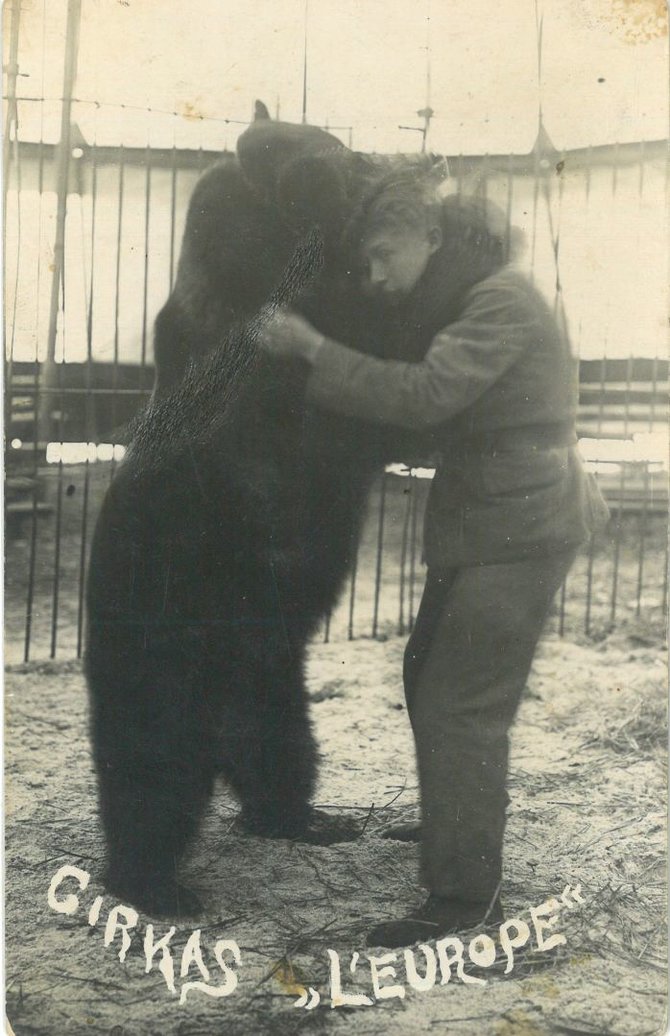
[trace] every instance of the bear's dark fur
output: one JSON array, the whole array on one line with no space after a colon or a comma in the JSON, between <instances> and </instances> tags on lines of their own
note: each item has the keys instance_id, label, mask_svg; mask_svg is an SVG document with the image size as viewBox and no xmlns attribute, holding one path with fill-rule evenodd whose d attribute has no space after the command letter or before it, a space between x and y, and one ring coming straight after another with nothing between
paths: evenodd
<instances>
[{"instance_id":1,"label":"bear's dark fur","mask_svg":"<svg viewBox=\"0 0 670 1036\"><path fill-rule=\"evenodd\" d=\"M262 200L235 163L205 173L192 198L176 289L158 320L156 334L158 377L156 396L135 427L132 443L106 497L96 527L89 568L86 670L90 692L92 741L108 855L107 888L153 915L197 912L197 899L177 881L180 860L205 808L216 775L222 775L237 794L247 828L263 835L298 837L309 831L317 754L309 722L302 672L307 642L337 597L355 548L367 490L382 457L372 432L304 405L305 365L257 355L253 316L270 298L296 306L325 334L371 352L378 341L346 269L331 257L325 226L300 237L282 221L274 202ZM210 353L195 366L191 358Z\"/></svg>"},{"instance_id":2,"label":"bear's dark fur","mask_svg":"<svg viewBox=\"0 0 670 1036\"><path fill-rule=\"evenodd\" d=\"M345 148L335 137L314 127L277 123L262 116L239 138L238 158L214 165L198 181L190 202L174 290L156 320L154 342L156 372L155 397L163 396L180 382L190 361L200 359L221 344L234 324L253 318L275 289L294 252L298 239L317 223L320 227L328 268L326 279L345 272L346 262L339 246L343 222L368 184L378 178L378 164Z\"/></svg>"}]
</instances>

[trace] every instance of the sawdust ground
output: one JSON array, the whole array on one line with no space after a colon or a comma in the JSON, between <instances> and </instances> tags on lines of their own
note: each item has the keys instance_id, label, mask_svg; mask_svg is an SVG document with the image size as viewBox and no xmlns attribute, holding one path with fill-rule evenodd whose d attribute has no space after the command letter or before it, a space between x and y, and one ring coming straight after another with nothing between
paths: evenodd
<instances>
[{"instance_id":1,"label":"sawdust ground","mask_svg":"<svg viewBox=\"0 0 670 1036\"><path fill-rule=\"evenodd\" d=\"M637 1036L664 1031L666 995L665 932L665 655L660 643L619 630L597 644L565 642L550 635L541 647L514 733L504 896L508 916L528 917L528 908L579 883L585 904L560 914L566 946L517 964L508 976L490 976L485 986L466 984L458 979L367 1006L331 1009L327 949L340 953L346 990L372 995L364 935L372 922L402 913L421 899L415 847L380 839L379 832L388 821L417 815L417 791L413 749L399 681L403 639L315 644L310 665L312 712L324 756L317 802L356 813L367 820L364 836L355 843L324 848L241 837L230 829L236 806L224 788L218 789L189 863L190 878L205 902L200 941L213 986L223 979L211 953L217 938L236 940L242 955L236 991L218 1000L192 989L182 1006L156 968L146 975L142 938L150 919L141 916L124 963L119 962L119 938L104 946L104 923L115 901L105 894L98 924L89 927L86 914L96 895L104 895L99 879L104 854L86 734L86 697L79 662L12 665L6 679L6 972L8 1016L15 1033L171 1034L178 1036L336 1032L406 1036L434 1032L530 1036L553 1032ZM91 882L73 916L55 913L46 902L51 877L66 863L91 873ZM312 1010L294 1007L303 983L320 991L321 1003ZM179 923L173 941L180 993L179 958L193 927ZM347 967L354 950L361 954L354 976ZM400 954L396 980L406 986ZM165 922L155 924L158 937L168 929ZM201 978L194 964L187 978Z\"/></svg>"}]
</instances>

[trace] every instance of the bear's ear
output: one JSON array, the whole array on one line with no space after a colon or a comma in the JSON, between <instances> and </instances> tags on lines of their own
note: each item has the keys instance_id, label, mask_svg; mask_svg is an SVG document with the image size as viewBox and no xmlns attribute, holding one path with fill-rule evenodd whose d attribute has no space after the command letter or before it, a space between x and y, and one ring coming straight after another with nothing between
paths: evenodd
<instances>
[{"instance_id":1,"label":"bear's ear","mask_svg":"<svg viewBox=\"0 0 670 1036\"><path fill-rule=\"evenodd\" d=\"M267 106L260 100L256 98L254 108L254 121L270 121L271 119Z\"/></svg>"}]
</instances>

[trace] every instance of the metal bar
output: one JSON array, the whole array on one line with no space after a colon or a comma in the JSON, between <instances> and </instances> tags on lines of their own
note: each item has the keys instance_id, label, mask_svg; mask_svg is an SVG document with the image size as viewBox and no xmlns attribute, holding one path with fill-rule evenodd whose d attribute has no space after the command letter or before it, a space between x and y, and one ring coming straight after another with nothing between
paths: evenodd
<instances>
[{"instance_id":1,"label":"metal bar","mask_svg":"<svg viewBox=\"0 0 670 1036\"><path fill-rule=\"evenodd\" d=\"M112 431L116 426L117 411L116 406L116 399L118 392L119 346L120 281L121 277L121 258L123 230L125 175L124 150L122 143L119 150L119 190L117 212L117 232L115 278L114 334L113 373L111 407L111 419ZM112 457L110 468L110 480L115 475L115 461Z\"/></svg>"},{"instance_id":2,"label":"metal bar","mask_svg":"<svg viewBox=\"0 0 670 1036\"><path fill-rule=\"evenodd\" d=\"M588 239L590 212L591 174L591 147L589 146L587 153L587 160L585 169L584 190L584 222L583 231L586 239ZM585 293L583 289L580 294L580 311L577 335L576 350L577 356L581 356L582 334L582 312L585 301Z\"/></svg>"},{"instance_id":3,"label":"metal bar","mask_svg":"<svg viewBox=\"0 0 670 1036\"><path fill-rule=\"evenodd\" d=\"M7 256L7 218L12 150L14 151L16 175L17 221L17 251L12 320L9 353L3 347L3 360L5 403L4 412L5 441L8 441L11 423L11 403L8 389L12 380L14 345L19 289L21 246L21 158L18 136L18 107L16 93L16 84L19 71L18 57L21 5L19 0L13 0L11 10L10 34L8 63L5 69L7 76L7 102L3 162L3 195L5 216L3 230L4 255ZM33 508L33 520L36 516L36 497ZM12 126L14 130L14 139L12 148Z\"/></svg>"},{"instance_id":4,"label":"metal bar","mask_svg":"<svg viewBox=\"0 0 670 1036\"><path fill-rule=\"evenodd\" d=\"M567 332L567 321L563 299L562 288L562 282L560 270L560 247L564 192L564 178L559 174L557 217L555 229L552 222L552 243L554 252L555 272L555 283L554 314L558 320L560 316L560 322L563 333Z\"/></svg>"},{"instance_id":5,"label":"metal bar","mask_svg":"<svg viewBox=\"0 0 670 1036\"><path fill-rule=\"evenodd\" d=\"M664 538L664 570L662 596L661 612L663 616L667 616L668 596L668 578L669 556L669 538L667 533Z\"/></svg>"},{"instance_id":6,"label":"metal bar","mask_svg":"<svg viewBox=\"0 0 670 1036\"><path fill-rule=\"evenodd\" d=\"M414 596L416 581L417 526L418 524L418 483L416 483L415 490L412 494L411 525L410 541L411 545L410 558L409 603L409 614L408 618L409 632L413 629L415 616L414 605Z\"/></svg>"},{"instance_id":7,"label":"metal bar","mask_svg":"<svg viewBox=\"0 0 670 1036\"><path fill-rule=\"evenodd\" d=\"M652 432L655 420L656 412L656 404L658 389L658 362L659 358L656 354L653 358L652 371L652 394L649 415L649 431Z\"/></svg>"},{"instance_id":8,"label":"metal bar","mask_svg":"<svg viewBox=\"0 0 670 1036\"><path fill-rule=\"evenodd\" d=\"M65 276L65 233L71 152L71 112L78 53L78 41L81 12L81 0L69 0L68 5L62 111L59 150L56 231L54 251L47 353L42 370L45 386L53 385L55 378L62 389L62 368L65 361L65 321L66 299ZM50 657L54 658L56 653L60 587L60 572L63 488L63 466L61 461L58 468L58 490L57 494L52 604ZM52 419L48 394L41 398L42 412L38 416L39 437L48 441ZM56 349L59 309L62 314L63 357L60 363L56 365ZM59 411L59 431L62 439L64 406L62 396Z\"/></svg>"},{"instance_id":9,"label":"metal bar","mask_svg":"<svg viewBox=\"0 0 670 1036\"><path fill-rule=\"evenodd\" d=\"M626 388L624 400L624 438L628 436L629 432L631 402L630 395L632 386L633 374L633 358L630 354L626 359Z\"/></svg>"},{"instance_id":10,"label":"metal bar","mask_svg":"<svg viewBox=\"0 0 670 1036\"><path fill-rule=\"evenodd\" d=\"M591 533L588 542L588 558L586 568L586 613L584 617L584 632L588 635L591 631L591 611L593 600L593 568L595 561L595 534ZM598 472L595 472L593 477L598 484Z\"/></svg>"},{"instance_id":11,"label":"metal bar","mask_svg":"<svg viewBox=\"0 0 670 1036\"><path fill-rule=\"evenodd\" d=\"M7 92L5 96L8 102L6 114L5 133L5 148L3 156L3 178L5 205L5 212L7 207L7 196L9 184L9 172L11 157L10 149L12 124L16 134L18 119L16 85L19 70L18 61L18 54L21 4L20 0L8 0L11 4L11 19L10 23L8 63L5 69L7 77Z\"/></svg>"},{"instance_id":12,"label":"metal bar","mask_svg":"<svg viewBox=\"0 0 670 1036\"><path fill-rule=\"evenodd\" d=\"M54 571L52 603L50 658L55 658L57 646L58 630L58 620L60 605L61 563L62 543L64 465L62 459L58 463L55 537L54 552ZM66 287L65 268L63 268L61 281L62 287L62 299L61 310L63 317L61 328L62 346L62 354L61 361L55 365L59 389L62 387L62 378L65 365L65 348L67 327L66 322ZM61 392L59 399L58 418L58 441L63 442L64 407L64 399Z\"/></svg>"},{"instance_id":13,"label":"metal bar","mask_svg":"<svg viewBox=\"0 0 670 1036\"><path fill-rule=\"evenodd\" d=\"M381 584L383 541L386 499L386 472L382 473L381 485L378 530L375 575L374 603L372 629L372 637L375 638L378 632L379 604Z\"/></svg>"},{"instance_id":14,"label":"metal bar","mask_svg":"<svg viewBox=\"0 0 670 1036\"><path fill-rule=\"evenodd\" d=\"M143 389L146 366L148 323L148 285L150 241L150 212L151 190L151 148L147 142L145 164L145 203L144 226L144 246L142 327L141 348L141 358L138 385Z\"/></svg>"},{"instance_id":15,"label":"metal bar","mask_svg":"<svg viewBox=\"0 0 670 1036\"><path fill-rule=\"evenodd\" d=\"M506 218L506 232L504 252L504 256L506 263L511 259L512 215L514 186L513 180L512 157L510 153L508 157L507 178Z\"/></svg>"},{"instance_id":16,"label":"metal bar","mask_svg":"<svg viewBox=\"0 0 670 1036\"><path fill-rule=\"evenodd\" d=\"M39 455L37 417L39 402L39 300L41 296L42 272L42 242L44 183L44 111L42 106L40 114L40 137L38 147L38 249L35 294L35 353L34 376L35 400L33 415L32 473L33 477L31 527L28 566L28 582L26 598L26 614L23 657L25 662L29 661L32 635L33 609L35 590L38 520L39 470ZM41 71L41 86L44 93L46 66L46 0L43 0L42 8ZM19 157L17 148L17 162Z\"/></svg>"},{"instance_id":17,"label":"metal bar","mask_svg":"<svg viewBox=\"0 0 670 1036\"><path fill-rule=\"evenodd\" d=\"M488 181L490 172L489 165L489 156L487 152L483 158L481 167L480 196L483 202L486 203L488 199L488 189L489 191Z\"/></svg>"},{"instance_id":18,"label":"metal bar","mask_svg":"<svg viewBox=\"0 0 670 1036\"><path fill-rule=\"evenodd\" d=\"M12 148L17 172L17 272L14 286L13 309L11 324L11 337L8 357L3 348L4 388L6 392L11 382L13 359L13 341L16 330L16 322L19 291L19 278L21 267L21 153L19 149L19 109L17 101L17 80L19 76L19 44L21 20L21 0L11 0L11 19L9 25L9 46L8 61L5 69L7 77L7 103L5 127L2 155L2 182L3 190L2 207L4 234L4 253L6 257L7 199L9 192L9 174ZM8 431L11 414L8 397L5 395L5 430ZM13 142L11 131L13 124Z\"/></svg>"},{"instance_id":19,"label":"metal bar","mask_svg":"<svg viewBox=\"0 0 670 1036\"><path fill-rule=\"evenodd\" d=\"M176 196L177 174L177 156L175 132L175 125L173 120L173 142L171 156L171 183L170 226L171 230L170 237L170 256L169 279L169 288L171 292L174 284L176 245L175 237L176 235Z\"/></svg>"},{"instance_id":20,"label":"metal bar","mask_svg":"<svg viewBox=\"0 0 670 1036\"><path fill-rule=\"evenodd\" d=\"M615 529L612 582L612 589L610 607L610 621L614 622L616 617L619 575L620 571L620 558L622 531L623 499L625 480L625 466L622 462L620 470L619 498Z\"/></svg>"},{"instance_id":21,"label":"metal bar","mask_svg":"<svg viewBox=\"0 0 670 1036\"><path fill-rule=\"evenodd\" d=\"M60 141L58 148L57 197L56 231L55 236L46 359L41 372L45 385L53 384L55 377L55 349L57 334L60 291L63 278L66 215L71 153L71 113L77 66L79 29L81 13L81 0L68 0L65 55L63 79L63 96L61 114ZM51 422L51 415L49 410L48 397L44 396L38 417L39 439L49 440Z\"/></svg>"},{"instance_id":22,"label":"metal bar","mask_svg":"<svg viewBox=\"0 0 670 1036\"><path fill-rule=\"evenodd\" d=\"M42 268L42 250L41 246L43 211L44 183L44 148L41 126L40 135L40 145L38 153L38 189L39 197L38 220L38 248L35 299L35 347L34 388L35 404L33 410L33 442L32 446L33 468L32 508L30 541L28 567L28 583L26 599L26 614L24 644L24 662L29 661L31 644L37 549L38 513L37 509L39 490L38 476L39 464L39 455L37 419L40 386L38 354L39 348L39 300L41 296Z\"/></svg>"},{"instance_id":23,"label":"metal bar","mask_svg":"<svg viewBox=\"0 0 670 1036\"><path fill-rule=\"evenodd\" d=\"M643 469L644 474L643 479L643 499L639 522L640 531L638 553L638 567L636 601L636 617L640 617L643 588L644 566L645 562L647 527L647 519L649 488L649 465L645 461Z\"/></svg>"},{"instance_id":24,"label":"metal bar","mask_svg":"<svg viewBox=\"0 0 670 1036\"><path fill-rule=\"evenodd\" d=\"M355 533L352 544L353 548L353 554L351 576L351 582L349 600L348 627L348 640L354 640L354 616L356 589L358 561L358 553L359 547L358 542L358 538Z\"/></svg>"},{"instance_id":25,"label":"metal bar","mask_svg":"<svg viewBox=\"0 0 670 1036\"><path fill-rule=\"evenodd\" d=\"M537 220L539 193L539 182L540 174L537 159L534 164L535 166L533 192L532 221L531 248L531 280L534 284L537 241Z\"/></svg>"},{"instance_id":26,"label":"metal bar","mask_svg":"<svg viewBox=\"0 0 670 1036\"><path fill-rule=\"evenodd\" d=\"M26 600L26 612L23 660L28 663L30 654L35 586L35 577L37 542L37 516L38 488L36 478L32 490L32 504L31 527L29 553L28 582Z\"/></svg>"},{"instance_id":27,"label":"metal bar","mask_svg":"<svg viewBox=\"0 0 670 1036\"><path fill-rule=\"evenodd\" d=\"M11 401L9 388L12 382L14 366L14 353L20 283L22 248L22 223L21 200L22 192L21 157L18 145L18 130L16 128L14 146L14 156L16 176L16 267L14 279L14 294L11 317L11 331L9 335L9 351L5 350L3 354L5 406L4 414L6 436L9 431L11 420ZM5 219L4 237L5 257L7 253L6 224ZM6 201L8 193L8 183L5 183L5 213L7 210ZM6 155L9 150L9 142L7 142L7 148Z\"/></svg>"},{"instance_id":28,"label":"metal bar","mask_svg":"<svg viewBox=\"0 0 670 1036\"><path fill-rule=\"evenodd\" d=\"M642 196L644 192L645 176L645 152L646 142L642 139L639 143L639 162L638 185L638 193L641 201Z\"/></svg>"},{"instance_id":29,"label":"metal bar","mask_svg":"<svg viewBox=\"0 0 670 1036\"><path fill-rule=\"evenodd\" d=\"M405 572L407 557L407 551L411 511L412 489L412 476L410 471L407 477L408 488L403 490L405 497L405 509L403 522L401 548L399 594L399 610L398 635L403 635L405 632L404 609L405 585L406 585Z\"/></svg>"},{"instance_id":30,"label":"metal bar","mask_svg":"<svg viewBox=\"0 0 670 1036\"><path fill-rule=\"evenodd\" d=\"M309 0L305 0L304 11L304 39L303 62L303 80L302 103L302 123L306 125L307 119L307 88L308 66L308 4Z\"/></svg>"},{"instance_id":31,"label":"metal bar","mask_svg":"<svg viewBox=\"0 0 670 1036\"><path fill-rule=\"evenodd\" d=\"M593 534L589 537L587 570L586 587L586 598L585 621L584 629L587 636L591 631L591 611L592 597L593 575L593 569L595 550L594 544L595 538Z\"/></svg>"},{"instance_id":32,"label":"metal bar","mask_svg":"<svg viewBox=\"0 0 670 1036\"><path fill-rule=\"evenodd\" d=\"M52 386L47 389L43 387L36 387L32 385L20 385L12 387L9 393L10 397L21 396L32 397L43 394L54 396L85 395L89 392L85 384L83 387L71 386ZM98 388L91 386L90 395L99 395L132 396L145 397L151 394L151 388L110 388L106 387ZM39 373L39 364L36 364L36 373Z\"/></svg>"},{"instance_id":33,"label":"metal bar","mask_svg":"<svg viewBox=\"0 0 670 1036\"><path fill-rule=\"evenodd\" d=\"M615 528L613 565L612 576L612 589L610 605L610 621L615 622L618 602L619 582L621 571L621 557L623 530L623 508L628 470L628 465L623 461L620 468L619 489L619 498ZM629 428L630 412L630 387L632 379L632 358L629 354L626 363L626 389L624 399L623 424L623 436L627 436ZM612 202L615 203L618 184L618 142L615 146L614 161L612 167L611 192ZM604 381L601 385L601 393L604 394ZM604 404L601 394L601 411Z\"/></svg>"},{"instance_id":34,"label":"metal bar","mask_svg":"<svg viewBox=\"0 0 670 1036\"><path fill-rule=\"evenodd\" d=\"M87 439L89 442L93 433L93 396L91 392L93 325L95 274L95 235L97 204L97 164L94 159L92 170L91 197L91 271L87 318L87 358L85 414L85 428ZM88 533L88 515L90 492L90 464L87 456L85 464L82 509L80 556L79 563L79 582L77 624L77 658L81 657L83 646L84 616L84 597L85 591Z\"/></svg>"},{"instance_id":35,"label":"metal bar","mask_svg":"<svg viewBox=\"0 0 670 1036\"><path fill-rule=\"evenodd\" d=\"M599 433L602 429L604 418L604 406L607 360L607 356L604 352L600 362L600 369L601 373L600 380L600 388L598 402L598 408L596 430ZM606 349L607 343L605 342L604 348Z\"/></svg>"},{"instance_id":36,"label":"metal bar","mask_svg":"<svg viewBox=\"0 0 670 1036\"><path fill-rule=\"evenodd\" d=\"M58 466L58 482L56 515L54 561L52 599L51 626L50 658L55 658L56 652L59 602L60 578L61 535L62 529L62 503L63 481L63 465L61 460Z\"/></svg>"},{"instance_id":37,"label":"metal bar","mask_svg":"<svg viewBox=\"0 0 670 1036\"><path fill-rule=\"evenodd\" d=\"M566 598L567 594L567 584L568 578L566 575L566 579L563 581L560 592L559 615L559 637L563 638L565 631Z\"/></svg>"}]
</instances>

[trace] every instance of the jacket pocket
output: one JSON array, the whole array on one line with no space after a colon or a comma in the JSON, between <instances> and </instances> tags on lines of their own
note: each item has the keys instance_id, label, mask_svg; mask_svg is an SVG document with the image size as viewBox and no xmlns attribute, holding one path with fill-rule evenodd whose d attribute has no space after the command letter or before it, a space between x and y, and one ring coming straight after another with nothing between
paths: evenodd
<instances>
[{"instance_id":1,"label":"jacket pocket","mask_svg":"<svg viewBox=\"0 0 670 1036\"><path fill-rule=\"evenodd\" d=\"M479 461L478 484L485 496L498 496L557 486L568 477L570 451L568 447L553 447L539 450L525 449L480 456Z\"/></svg>"}]
</instances>

